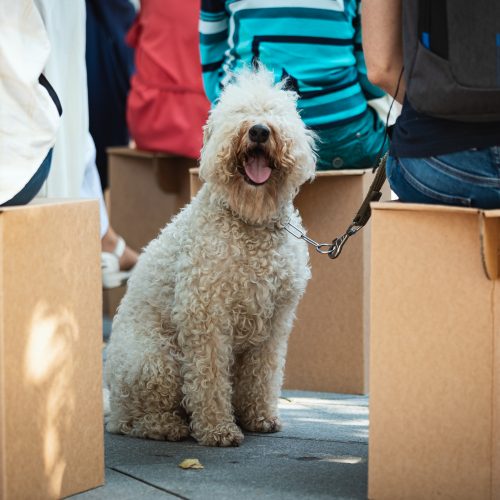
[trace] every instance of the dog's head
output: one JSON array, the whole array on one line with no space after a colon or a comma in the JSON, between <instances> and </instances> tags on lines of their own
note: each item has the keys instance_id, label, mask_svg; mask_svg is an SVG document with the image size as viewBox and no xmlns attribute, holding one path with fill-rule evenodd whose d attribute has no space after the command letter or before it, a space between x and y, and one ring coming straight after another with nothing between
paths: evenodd
<instances>
[{"instance_id":1,"label":"dog's head","mask_svg":"<svg viewBox=\"0 0 500 500\"><path fill-rule=\"evenodd\" d=\"M275 85L273 74L262 67L255 71L245 69L236 78L234 82L225 87L218 103L211 112L204 130L204 143L201 156L200 175L230 207L235 212L250 223L261 223L269 220L296 195L301 184L315 176L314 134L306 128L296 109L297 96L294 92L285 90L283 82Z\"/></svg>"}]
</instances>

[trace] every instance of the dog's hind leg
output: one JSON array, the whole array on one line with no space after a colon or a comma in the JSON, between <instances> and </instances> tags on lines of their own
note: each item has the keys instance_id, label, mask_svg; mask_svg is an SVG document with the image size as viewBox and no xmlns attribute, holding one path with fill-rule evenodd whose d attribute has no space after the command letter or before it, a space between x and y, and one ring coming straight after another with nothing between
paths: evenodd
<instances>
[{"instance_id":1,"label":"dog's hind leg","mask_svg":"<svg viewBox=\"0 0 500 500\"><path fill-rule=\"evenodd\" d=\"M189 436L189 428L185 414L181 406L182 396L179 368L174 360L166 358L164 353L159 352L144 356L136 376L127 383L122 380L120 385L113 384L110 397L111 415L107 425L107 431L127 434L133 436L160 440L177 441Z\"/></svg>"},{"instance_id":2,"label":"dog's hind leg","mask_svg":"<svg viewBox=\"0 0 500 500\"><path fill-rule=\"evenodd\" d=\"M240 424L244 429L254 432L276 432L281 430L281 424L278 414L278 404L282 383L288 337L292 326L293 310L288 308L273 319L270 337L262 343L249 349L237 357L235 365L234 386L235 390L233 400L236 416Z\"/></svg>"}]
</instances>

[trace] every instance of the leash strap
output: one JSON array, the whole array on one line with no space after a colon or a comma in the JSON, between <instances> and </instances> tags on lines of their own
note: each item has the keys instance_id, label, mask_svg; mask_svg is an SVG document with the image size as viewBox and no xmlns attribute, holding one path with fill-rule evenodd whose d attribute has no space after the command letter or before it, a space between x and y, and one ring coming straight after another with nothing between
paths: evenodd
<instances>
[{"instance_id":1,"label":"leash strap","mask_svg":"<svg viewBox=\"0 0 500 500\"><path fill-rule=\"evenodd\" d=\"M386 169L387 153L380 161L376 168L378 170L366 196L352 222L343 235L333 240L331 244L327 243L319 243L307 236L300 228L295 226L289 221L281 227L296 238L302 239L316 248L317 252L321 254L326 254L332 259L337 258L340 254L347 239L356 233L366 225L371 215L371 210L370 203L379 200L382 194L381 189L383 187L386 177Z\"/></svg>"},{"instance_id":2,"label":"leash strap","mask_svg":"<svg viewBox=\"0 0 500 500\"><path fill-rule=\"evenodd\" d=\"M377 201L381 198L382 194L381 190L386 180L386 165L388 154L386 153L382 158L376 168L377 170L375 177L359 209L352 222L347 229L344 234L334 239L327 255L332 259L338 258L342 251L344 245L348 238L355 234L366 225L371 215L371 211L370 202Z\"/></svg>"}]
</instances>

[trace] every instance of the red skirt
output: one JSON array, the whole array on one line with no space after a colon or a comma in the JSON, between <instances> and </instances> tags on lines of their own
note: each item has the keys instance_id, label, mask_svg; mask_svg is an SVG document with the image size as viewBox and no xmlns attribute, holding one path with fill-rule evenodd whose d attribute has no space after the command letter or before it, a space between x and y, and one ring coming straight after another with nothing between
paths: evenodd
<instances>
[{"instance_id":1,"label":"red skirt","mask_svg":"<svg viewBox=\"0 0 500 500\"><path fill-rule=\"evenodd\" d=\"M199 50L198 22L199 14L199 0L172 1L164 0L142 0L140 13L127 36L127 42L135 48L136 73L132 78L130 91L127 104L127 120L130 133L139 149L159 151L197 159L202 145L202 128L206 121L210 105L203 88Z\"/></svg>"}]
</instances>

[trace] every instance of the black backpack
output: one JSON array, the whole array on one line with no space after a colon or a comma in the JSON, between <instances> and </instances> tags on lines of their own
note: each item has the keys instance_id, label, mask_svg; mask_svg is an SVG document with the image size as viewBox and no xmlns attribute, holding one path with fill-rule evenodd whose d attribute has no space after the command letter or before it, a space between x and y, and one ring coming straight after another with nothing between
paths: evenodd
<instances>
[{"instance_id":1,"label":"black backpack","mask_svg":"<svg viewBox=\"0 0 500 500\"><path fill-rule=\"evenodd\" d=\"M492 121L500 121L500 0L403 0L404 73L407 87L406 94L412 106L421 113L451 120L483 122Z\"/></svg>"}]
</instances>

